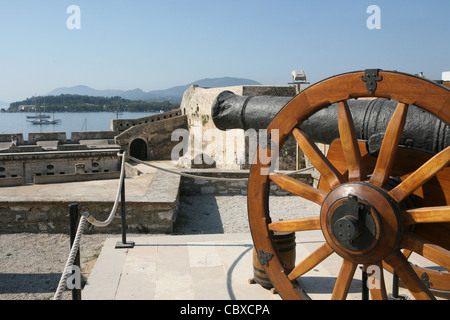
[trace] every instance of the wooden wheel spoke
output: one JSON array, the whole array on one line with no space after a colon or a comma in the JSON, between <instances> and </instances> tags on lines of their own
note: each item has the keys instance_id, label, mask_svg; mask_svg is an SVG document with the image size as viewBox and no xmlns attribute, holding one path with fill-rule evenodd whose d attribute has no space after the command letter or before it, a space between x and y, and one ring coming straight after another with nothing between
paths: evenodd
<instances>
[{"instance_id":1,"label":"wooden wheel spoke","mask_svg":"<svg viewBox=\"0 0 450 320\"><path fill-rule=\"evenodd\" d=\"M396 108L388 125L385 134L373 174L369 182L380 187L386 183L390 175L391 170L394 163L399 142L402 135L407 115L408 105L403 103L399 103Z\"/></svg>"},{"instance_id":2,"label":"wooden wheel spoke","mask_svg":"<svg viewBox=\"0 0 450 320\"><path fill-rule=\"evenodd\" d=\"M417 275L410 265L410 264L402 253L398 249L392 253L392 254L385 258L385 261L392 267L402 280L405 284L408 289L415 298L419 300L430 300L434 299L434 297L426 286Z\"/></svg>"},{"instance_id":3,"label":"wooden wheel spoke","mask_svg":"<svg viewBox=\"0 0 450 320\"><path fill-rule=\"evenodd\" d=\"M294 232L299 231L318 230L321 228L320 223L320 217L315 217L313 218L294 219L275 222L268 225L268 228L273 231L282 232Z\"/></svg>"},{"instance_id":4,"label":"wooden wheel spoke","mask_svg":"<svg viewBox=\"0 0 450 320\"><path fill-rule=\"evenodd\" d=\"M415 252L447 269L450 269L450 251L446 249L432 243L412 233L408 233L403 235L400 245L403 248L409 249Z\"/></svg>"},{"instance_id":5,"label":"wooden wheel spoke","mask_svg":"<svg viewBox=\"0 0 450 320\"><path fill-rule=\"evenodd\" d=\"M345 300L347 296L354 274L357 267L357 264L344 259L333 291L331 299L334 300Z\"/></svg>"},{"instance_id":6,"label":"wooden wheel spoke","mask_svg":"<svg viewBox=\"0 0 450 320\"><path fill-rule=\"evenodd\" d=\"M433 177L441 170L445 167L450 163L450 146L434 156L409 176L405 180L392 190L388 193L398 202L400 202Z\"/></svg>"},{"instance_id":7,"label":"wooden wheel spoke","mask_svg":"<svg viewBox=\"0 0 450 320\"><path fill-rule=\"evenodd\" d=\"M373 300L387 300L388 298L385 284L383 271L383 267L381 261L379 263L372 265L364 265L364 268L368 274L368 280L370 283L369 287L371 296ZM376 268L371 267L373 266Z\"/></svg>"},{"instance_id":8,"label":"wooden wheel spoke","mask_svg":"<svg viewBox=\"0 0 450 320\"><path fill-rule=\"evenodd\" d=\"M331 189L332 189L341 184L346 182L345 178L342 175L331 163L318 148L315 144L305 133L295 127L293 130L293 134L300 148L316 169L321 173L323 178L327 181Z\"/></svg>"},{"instance_id":9,"label":"wooden wheel spoke","mask_svg":"<svg viewBox=\"0 0 450 320\"><path fill-rule=\"evenodd\" d=\"M347 102L345 100L338 103L338 122L340 137L342 145L348 168L348 181L363 181L366 177L366 173L363 164L360 151L356 137L355 127L353 121Z\"/></svg>"},{"instance_id":10,"label":"wooden wheel spoke","mask_svg":"<svg viewBox=\"0 0 450 320\"><path fill-rule=\"evenodd\" d=\"M402 213L403 219L403 223L406 224L431 223L435 223L450 222L450 206L441 206L437 207L427 207L412 209L406 211Z\"/></svg>"},{"instance_id":11,"label":"wooden wheel spoke","mask_svg":"<svg viewBox=\"0 0 450 320\"><path fill-rule=\"evenodd\" d=\"M309 271L331 255L335 251L327 244L329 243L324 243L322 246L310 255L295 267L288 276L289 280L293 280L301 276Z\"/></svg>"},{"instance_id":12,"label":"wooden wheel spoke","mask_svg":"<svg viewBox=\"0 0 450 320\"><path fill-rule=\"evenodd\" d=\"M268 177L278 185L285 190L302 197L315 203L321 205L326 197L327 193L299 181L294 178L285 175L279 174L272 174Z\"/></svg>"}]
</instances>

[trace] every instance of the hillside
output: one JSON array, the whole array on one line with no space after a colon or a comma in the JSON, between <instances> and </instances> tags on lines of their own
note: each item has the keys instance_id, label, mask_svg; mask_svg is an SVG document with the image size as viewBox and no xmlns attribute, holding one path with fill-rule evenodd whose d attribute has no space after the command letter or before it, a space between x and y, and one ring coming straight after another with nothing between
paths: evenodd
<instances>
[{"instance_id":1,"label":"hillside","mask_svg":"<svg viewBox=\"0 0 450 320\"><path fill-rule=\"evenodd\" d=\"M167 101L173 103L181 103L183 93L193 84L203 87L221 87L243 85L261 85L260 83L253 80L240 78L226 77L221 78L206 78L184 85L177 86L163 90L155 90L146 92L138 88L133 90L97 90L84 85L80 85L72 87L68 87L58 88L48 93L49 96L57 96L62 94L77 95L90 96L113 97L117 96L129 100L142 100L148 102L162 102Z\"/></svg>"},{"instance_id":2,"label":"hillside","mask_svg":"<svg viewBox=\"0 0 450 320\"><path fill-rule=\"evenodd\" d=\"M99 112L103 111L114 112L120 111L143 112L152 112L167 111L179 108L179 104L167 102L151 102L139 100L128 100L117 96L113 97L105 97L82 95L76 95L63 94L56 96L50 96L31 98L21 101L11 103L8 112L12 112L27 111L31 112L38 111L41 106L43 107L41 111L50 112ZM22 105L28 106L26 110L20 110ZM35 105L37 106L37 110L35 110Z\"/></svg>"}]
</instances>

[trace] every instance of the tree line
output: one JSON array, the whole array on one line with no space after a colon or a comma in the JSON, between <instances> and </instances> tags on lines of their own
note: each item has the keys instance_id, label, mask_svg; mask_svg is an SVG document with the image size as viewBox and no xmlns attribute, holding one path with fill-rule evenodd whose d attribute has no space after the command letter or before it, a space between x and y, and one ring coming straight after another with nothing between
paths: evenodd
<instances>
[{"instance_id":1,"label":"tree line","mask_svg":"<svg viewBox=\"0 0 450 320\"><path fill-rule=\"evenodd\" d=\"M167 101L161 102L154 101L150 102L139 100L129 100L118 96L112 97L89 96L79 95L62 94L58 96L49 96L28 98L22 101L11 103L8 112L13 112L28 111L35 112L44 111L49 113L56 112L118 112L116 111L143 112L154 111L158 112L161 110L164 112L179 108L180 104L172 103ZM22 106L28 106L23 110Z\"/></svg>"}]
</instances>

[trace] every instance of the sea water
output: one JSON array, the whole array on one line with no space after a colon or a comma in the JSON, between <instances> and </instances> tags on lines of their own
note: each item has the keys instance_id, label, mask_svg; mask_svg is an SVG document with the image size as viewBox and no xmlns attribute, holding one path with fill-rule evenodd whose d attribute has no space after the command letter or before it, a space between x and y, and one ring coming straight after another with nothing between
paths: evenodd
<instances>
[{"instance_id":1,"label":"sea water","mask_svg":"<svg viewBox=\"0 0 450 320\"><path fill-rule=\"evenodd\" d=\"M134 119L148 116L158 114L154 112L123 112L119 114L112 112L71 112L50 114L49 120L56 119L62 120L60 124L56 124L36 125L29 122L26 116L34 116L34 113L21 113L0 113L0 133L22 133L24 140L28 140L28 133L53 132L65 132L68 140L71 136L71 132L90 131L107 131L111 130L111 120L116 119Z\"/></svg>"}]
</instances>

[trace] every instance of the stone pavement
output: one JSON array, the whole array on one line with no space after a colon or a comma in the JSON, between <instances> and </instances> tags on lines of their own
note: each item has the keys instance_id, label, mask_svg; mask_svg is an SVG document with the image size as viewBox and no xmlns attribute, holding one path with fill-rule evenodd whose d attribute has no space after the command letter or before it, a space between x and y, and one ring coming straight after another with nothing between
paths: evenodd
<instances>
[{"instance_id":1,"label":"stone pavement","mask_svg":"<svg viewBox=\"0 0 450 320\"><path fill-rule=\"evenodd\" d=\"M135 241L135 247L130 249L114 249L119 238L110 238L106 240L101 253L82 293L82 300L257 300L281 300L280 296L256 284L249 284L249 279L253 278L252 243L251 234L206 234L202 235L168 235L131 238L126 241ZM313 300L329 300L331 293L343 259L334 254L301 278L301 284ZM296 234L297 250L297 263L318 248L325 241L320 231L301 232ZM357 269L347 300L361 300L361 270ZM390 273L384 272L388 292L391 292L392 277ZM405 289L400 288L400 294L411 297Z\"/></svg>"},{"instance_id":2,"label":"stone pavement","mask_svg":"<svg viewBox=\"0 0 450 320\"><path fill-rule=\"evenodd\" d=\"M170 236L155 236L131 238L126 241L136 241L133 249L115 249L116 242L120 240L111 238L106 240L102 251L82 293L82 300L98 299L105 300L115 299L120 300L132 299L137 300L203 300L280 299L279 295L273 293L256 284L249 284L248 280L252 277L252 242L249 234L212 234L208 235Z\"/></svg>"}]
</instances>

